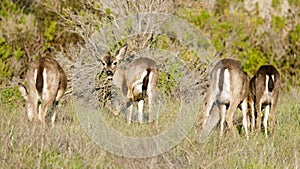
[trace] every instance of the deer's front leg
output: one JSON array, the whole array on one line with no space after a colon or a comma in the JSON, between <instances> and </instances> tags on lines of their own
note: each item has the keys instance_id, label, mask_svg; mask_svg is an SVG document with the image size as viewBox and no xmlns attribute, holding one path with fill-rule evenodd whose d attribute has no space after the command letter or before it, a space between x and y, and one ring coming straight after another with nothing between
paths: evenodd
<instances>
[{"instance_id":1,"label":"deer's front leg","mask_svg":"<svg viewBox=\"0 0 300 169\"><path fill-rule=\"evenodd\" d=\"M210 110L211 110L215 101L215 96L211 95L215 93L214 92L211 88L210 90L210 93L208 97L204 108L203 119L202 128L205 128L207 122L207 118L208 119L210 114Z\"/></svg>"},{"instance_id":2,"label":"deer's front leg","mask_svg":"<svg viewBox=\"0 0 300 169\"><path fill-rule=\"evenodd\" d=\"M131 124L131 121L133 109L133 104L130 104L129 107L129 112L127 109L127 124Z\"/></svg>"}]
</instances>

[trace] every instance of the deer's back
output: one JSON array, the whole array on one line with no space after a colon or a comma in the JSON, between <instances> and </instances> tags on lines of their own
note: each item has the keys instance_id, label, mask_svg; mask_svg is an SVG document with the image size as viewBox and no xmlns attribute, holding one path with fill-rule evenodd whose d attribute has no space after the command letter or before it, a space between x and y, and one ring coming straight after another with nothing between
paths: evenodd
<instances>
[{"instance_id":1,"label":"deer's back","mask_svg":"<svg viewBox=\"0 0 300 169\"><path fill-rule=\"evenodd\" d=\"M274 77L275 78L271 80L273 81L274 79L274 87L273 91L274 93L278 93L280 88L280 75L279 73L274 66L270 65L264 65L262 66L261 66L250 82L250 93L253 98L255 95L262 96L265 91L266 82L266 78L267 74L271 79L273 75Z\"/></svg>"},{"instance_id":2,"label":"deer's back","mask_svg":"<svg viewBox=\"0 0 300 169\"><path fill-rule=\"evenodd\" d=\"M216 79L217 79L217 73L216 75L218 68L220 71L220 77L219 87L221 90L225 79L224 78L224 73L226 69L229 71L230 80L233 84L230 85L232 94L237 96L238 95L242 95L240 96L246 97L248 84L248 80L242 69L241 63L237 61L232 59L223 59L217 63L212 72L214 74L211 74L212 82L213 83L218 83L213 80Z\"/></svg>"},{"instance_id":3,"label":"deer's back","mask_svg":"<svg viewBox=\"0 0 300 169\"><path fill-rule=\"evenodd\" d=\"M157 69L157 65L155 61L149 58L144 57L133 60L126 69L125 76L127 82L130 83L135 80L135 78L141 74L142 74L143 71L149 69Z\"/></svg>"},{"instance_id":4,"label":"deer's back","mask_svg":"<svg viewBox=\"0 0 300 169\"><path fill-rule=\"evenodd\" d=\"M65 90L67 85L67 77L61 66L59 64L55 59L47 57L43 57L45 58L40 58L30 63L30 64L29 68L27 72L26 79L29 84L29 90L34 90L35 88L38 92L42 92L43 89L46 83L50 87L57 88Z\"/></svg>"},{"instance_id":5,"label":"deer's back","mask_svg":"<svg viewBox=\"0 0 300 169\"><path fill-rule=\"evenodd\" d=\"M266 77L266 75L270 76L274 75L274 80L276 84L277 81L277 84L280 80L280 75L279 73L274 66L270 65L264 65L260 67L255 76L257 76L255 77L262 81L265 81Z\"/></svg>"}]
</instances>

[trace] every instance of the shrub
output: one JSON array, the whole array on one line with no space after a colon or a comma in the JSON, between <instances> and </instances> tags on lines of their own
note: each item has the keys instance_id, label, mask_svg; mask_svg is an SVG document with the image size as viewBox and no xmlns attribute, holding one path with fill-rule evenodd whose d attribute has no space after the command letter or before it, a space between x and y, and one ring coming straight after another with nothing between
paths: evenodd
<instances>
[{"instance_id":1,"label":"shrub","mask_svg":"<svg viewBox=\"0 0 300 169\"><path fill-rule=\"evenodd\" d=\"M0 103L4 105L8 105L12 108L19 104L22 98L21 94L18 89L18 86L13 86L15 87L12 87L0 89Z\"/></svg>"}]
</instances>

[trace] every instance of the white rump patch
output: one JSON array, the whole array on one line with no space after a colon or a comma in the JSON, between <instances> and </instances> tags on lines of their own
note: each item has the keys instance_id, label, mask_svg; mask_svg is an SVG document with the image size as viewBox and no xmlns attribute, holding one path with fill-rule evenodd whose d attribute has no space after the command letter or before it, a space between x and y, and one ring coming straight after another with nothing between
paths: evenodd
<instances>
[{"instance_id":1,"label":"white rump patch","mask_svg":"<svg viewBox=\"0 0 300 169\"><path fill-rule=\"evenodd\" d=\"M269 77L270 76L266 75L265 88L264 94L268 94L268 87Z\"/></svg>"},{"instance_id":2,"label":"white rump patch","mask_svg":"<svg viewBox=\"0 0 300 169\"><path fill-rule=\"evenodd\" d=\"M138 78L136 81L134 81L132 85L134 90L132 91L135 93L142 93L142 91L143 81L147 74L148 73L147 70L144 70L139 80Z\"/></svg>"},{"instance_id":3,"label":"white rump patch","mask_svg":"<svg viewBox=\"0 0 300 169\"><path fill-rule=\"evenodd\" d=\"M212 97L214 98L218 95L219 91L219 85L220 71L222 70L218 69L217 68L216 77L215 88L214 88Z\"/></svg>"},{"instance_id":4,"label":"white rump patch","mask_svg":"<svg viewBox=\"0 0 300 169\"><path fill-rule=\"evenodd\" d=\"M34 84L36 84L37 78L37 74L38 70L36 69L35 68L34 77Z\"/></svg>"},{"instance_id":5,"label":"white rump patch","mask_svg":"<svg viewBox=\"0 0 300 169\"><path fill-rule=\"evenodd\" d=\"M263 97L262 97L260 102L262 103L266 103L267 104L271 103L272 97L272 92L269 92L268 85L270 76L268 75L266 75L265 88ZM272 80L274 77L274 75L271 75Z\"/></svg>"},{"instance_id":6,"label":"white rump patch","mask_svg":"<svg viewBox=\"0 0 300 169\"><path fill-rule=\"evenodd\" d=\"M273 74L271 76L273 81L275 81L275 78Z\"/></svg>"},{"instance_id":7,"label":"white rump patch","mask_svg":"<svg viewBox=\"0 0 300 169\"><path fill-rule=\"evenodd\" d=\"M224 91L230 94L230 85L231 87L230 80L230 74L228 69L225 69L224 74L224 79L223 90L226 90Z\"/></svg>"},{"instance_id":8,"label":"white rump patch","mask_svg":"<svg viewBox=\"0 0 300 169\"><path fill-rule=\"evenodd\" d=\"M223 90L221 92L220 97L220 101L224 103L230 102L230 94L231 96L230 89L231 86L230 81L230 74L228 69L225 69L224 72L224 77Z\"/></svg>"}]
</instances>

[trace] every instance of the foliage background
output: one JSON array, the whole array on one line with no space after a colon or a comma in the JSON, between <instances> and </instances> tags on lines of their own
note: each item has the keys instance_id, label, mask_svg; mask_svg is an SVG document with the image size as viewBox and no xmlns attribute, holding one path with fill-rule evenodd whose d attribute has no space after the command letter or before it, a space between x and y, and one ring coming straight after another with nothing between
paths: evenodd
<instances>
[{"instance_id":1,"label":"foliage background","mask_svg":"<svg viewBox=\"0 0 300 169\"><path fill-rule=\"evenodd\" d=\"M300 39L299 10L299 0L229 1L224 0L216 1L197 1L193 0L185 1L178 0L170 1L125 1L121 3L114 1L99 1L95 0L81 1L50 1L44 0L40 1L30 0L19 1L15 0L2 0L1 5L0 14L1 18L0 23L0 87L10 86L14 78L22 78L29 62L39 56L56 56L59 52L64 57L75 60L74 54L89 40L88 37L102 26L116 18L138 12L147 12L151 11L168 13L187 20L205 33L210 39L217 51L217 55L222 58L227 57L234 58L240 60L244 66L244 71L251 77L261 64L273 64L279 69L282 76L282 89L287 90L300 85L299 74L300 57L299 53ZM166 48L171 42L161 41L158 45L162 48ZM192 60L194 56L186 56ZM195 66L198 61L194 61Z\"/></svg>"}]
</instances>

